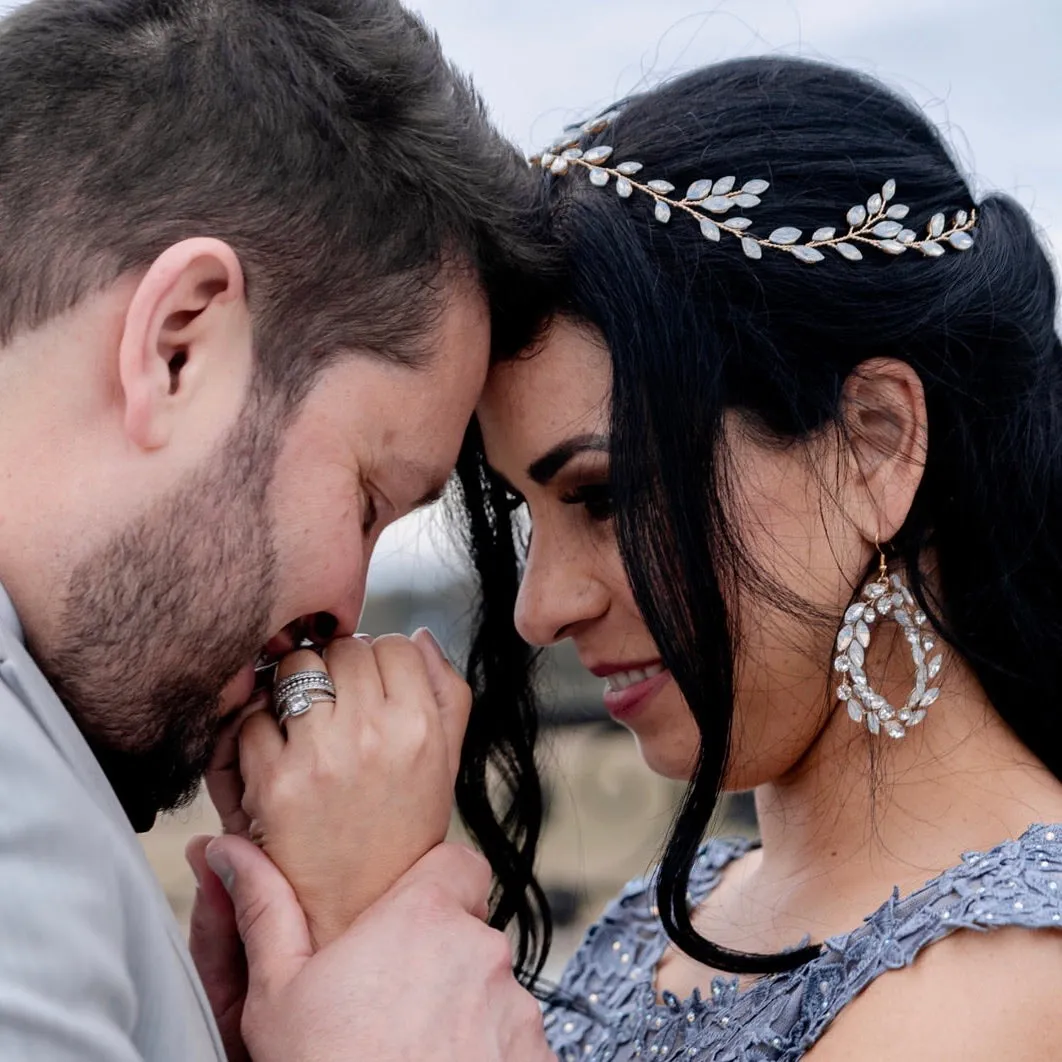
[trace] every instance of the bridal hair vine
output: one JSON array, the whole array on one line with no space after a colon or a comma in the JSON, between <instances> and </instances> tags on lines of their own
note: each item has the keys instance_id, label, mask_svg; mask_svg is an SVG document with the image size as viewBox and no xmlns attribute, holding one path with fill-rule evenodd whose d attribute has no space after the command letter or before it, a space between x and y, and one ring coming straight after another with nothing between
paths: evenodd
<instances>
[{"instance_id":1,"label":"bridal hair vine","mask_svg":"<svg viewBox=\"0 0 1062 1062\"><path fill-rule=\"evenodd\" d=\"M787 252L806 264L825 260L824 250L832 250L850 262L863 259L862 247L871 247L895 256L913 249L928 257L941 257L949 246L962 252L973 247L977 210L958 210L950 220L941 211L931 216L923 236L903 224L910 211L908 206L895 201L896 182L890 179L863 204L853 205L846 213L847 231L828 226L816 229L807 240L802 230L792 226L777 227L766 238L753 234L751 219L730 211L755 209L770 186L767 180L753 179L739 185L735 176L695 180L681 199L674 197L675 186L665 179L635 180L645 166L635 160L615 161L613 148L604 144L584 150L579 147L583 135L596 135L608 129L617 114L613 113L578 127L578 135L562 140L529 161L557 177L584 169L592 185L604 189L611 184L619 198L630 199L636 190L654 200L654 218L666 225L677 211L696 219L705 238L718 243L723 233L739 239L744 254L751 259L761 259L764 248Z\"/></svg>"}]
</instances>

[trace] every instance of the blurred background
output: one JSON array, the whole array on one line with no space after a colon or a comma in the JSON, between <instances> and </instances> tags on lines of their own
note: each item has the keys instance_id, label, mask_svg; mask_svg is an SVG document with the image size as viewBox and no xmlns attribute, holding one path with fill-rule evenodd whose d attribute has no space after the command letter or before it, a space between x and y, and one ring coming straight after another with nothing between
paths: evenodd
<instances>
[{"instance_id":1,"label":"blurred background","mask_svg":"<svg viewBox=\"0 0 1062 1062\"><path fill-rule=\"evenodd\" d=\"M1056 0L1014 0L1003 6L984 0L729 0L706 5L691 0L536 0L414 0L413 5L439 33L452 59L472 75L502 129L529 153L551 141L565 125L597 112L612 101L706 63L752 54L798 55L838 62L875 75L922 106L944 130L979 193L989 189L1007 191L1031 211L1048 243L1062 244L1062 67L1057 58L1062 39L1062 5ZM555 973L585 925L624 881L645 871L658 853L680 789L646 771L628 734L611 725L601 711L601 683L585 673L564 648L548 654L542 681L548 728L544 765L548 779L550 815L540 866L562 928L550 970ZM462 657L472 592L437 512L402 522L386 534L375 556L363 628L371 634L430 627L456 659ZM180 853L188 836L215 828L209 809L201 805L161 823L143 841L180 918L187 917L193 885ZM749 799L740 796L727 803L716 830L746 832L756 829Z\"/></svg>"}]
</instances>

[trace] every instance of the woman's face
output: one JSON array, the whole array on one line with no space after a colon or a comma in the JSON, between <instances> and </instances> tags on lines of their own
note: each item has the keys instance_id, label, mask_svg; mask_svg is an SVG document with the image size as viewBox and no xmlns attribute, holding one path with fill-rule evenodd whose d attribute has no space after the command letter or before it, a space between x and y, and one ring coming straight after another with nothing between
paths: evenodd
<instances>
[{"instance_id":1,"label":"woman's face","mask_svg":"<svg viewBox=\"0 0 1062 1062\"><path fill-rule=\"evenodd\" d=\"M533 531L516 611L516 627L528 642L545 647L570 637L584 666L603 679L605 706L613 717L634 732L648 766L669 778L689 777L700 741L697 727L635 604L612 529L608 455L610 364L608 353L592 330L559 320L539 354L493 368L478 410L488 463L527 504ZM735 494L733 518L748 556L771 580L831 615L841 613L870 554L860 536L841 519L813 466L807 447L779 447L757 442L736 415L726 425ZM736 664L735 719L728 789L749 788L787 772L800 758L822 725L827 703L833 627L796 618L769 602L742 594L736 604L742 650Z\"/></svg>"}]
</instances>

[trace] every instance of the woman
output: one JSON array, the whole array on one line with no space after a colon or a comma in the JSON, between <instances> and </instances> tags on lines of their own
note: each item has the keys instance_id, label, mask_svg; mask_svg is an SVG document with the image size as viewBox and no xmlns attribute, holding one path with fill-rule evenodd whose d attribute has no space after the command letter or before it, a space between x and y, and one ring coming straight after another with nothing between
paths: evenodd
<instances>
[{"instance_id":1,"label":"woman","mask_svg":"<svg viewBox=\"0 0 1062 1062\"><path fill-rule=\"evenodd\" d=\"M532 974L542 953L530 865L541 813L533 760L528 648L571 638L584 664L606 681L606 707L633 732L649 767L690 784L656 875L628 887L588 935L546 1011L552 1044L560 1059L1016 1059L1053 1057L1061 1034L1062 935L1044 932L1062 922L1062 775L1062 357L1051 268L1023 211L1003 196L976 201L933 128L907 105L868 79L816 63L758 58L710 67L629 102L540 158L567 277L539 346L492 372L459 469L484 602L469 669L475 700L457 781L459 804L500 878L495 921L520 923L519 963ZM701 841L720 791L755 789L763 843ZM348 810L314 792L313 816L341 818Z\"/></svg>"}]
</instances>

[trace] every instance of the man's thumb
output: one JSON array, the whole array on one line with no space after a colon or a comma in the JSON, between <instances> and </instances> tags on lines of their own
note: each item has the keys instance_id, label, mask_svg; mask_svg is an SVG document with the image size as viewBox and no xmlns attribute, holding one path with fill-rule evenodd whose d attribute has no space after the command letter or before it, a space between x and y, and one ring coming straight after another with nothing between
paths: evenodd
<instances>
[{"instance_id":1,"label":"man's thumb","mask_svg":"<svg viewBox=\"0 0 1062 1062\"><path fill-rule=\"evenodd\" d=\"M414 891L427 884L438 887L468 913L484 921L488 918L492 876L490 864L482 855L461 844L445 842L436 846L421 858L400 880L400 884Z\"/></svg>"},{"instance_id":2,"label":"man's thumb","mask_svg":"<svg viewBox=\"0 0 1062 1062\"><path fill-rule=\"evenodd\" d=\"M206 861L232 897L237 925L247 958L249 994L273 998L296 976L314 952L304 914L288 881L264 852L242 837L228 835L214 839L206 848Z\"/></svg>"}]
</instances>

